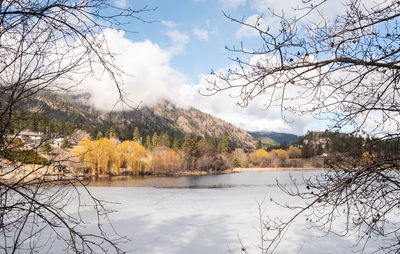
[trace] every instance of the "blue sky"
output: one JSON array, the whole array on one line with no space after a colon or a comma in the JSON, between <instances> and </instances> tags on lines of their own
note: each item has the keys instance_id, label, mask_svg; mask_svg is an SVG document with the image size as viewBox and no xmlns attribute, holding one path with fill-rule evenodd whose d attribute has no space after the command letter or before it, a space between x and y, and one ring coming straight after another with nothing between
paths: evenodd
<instances>
[{"instance_id":1,"label":"blue sky","mask_svg":"<svg viewBox=\"0 0 400 254\"><path fill-rule=\"evenodd\" d=\"M208 73L213 69L217 69L222 68L230 64L228 51L224 47L238 42L236 34L238 29L238 25L231 22L224 17L222 11L224 10L230 13L238 14L237 9L232 6L228 6L218 1L205 1L200 0L196 1L187 0L165 1L159 0L157 1L135 1L136 5L141 6L156 7L156 10L145 15L145 19L155 22L148 24L135 24L133 29L138 33L129 35L128 39L135 40L143 40L148 39L164 48L171 46L174 43L168 34L172 31L177 31L182 34L187 36L188 41L183 50L171 59L171 66L178 69L189 77L191 82L197 82L199 73ZM239 15L248 15L252 12L248 10Z\"/></svg>"},{"instance_id":2,"label":"blue sky","mask_svg":"<svg viewBox=\"0 0 400 254\"><path fill-rule=\"evenodd\" d=\"M199 92L204 91L209 86L207 82L211 70L224 71L233 66L228 57L236 57L225 49L225 46L239 45L242 40L246 47L256 47L260 45L256 33L229 20L223 16L223 11L235 17L250 21L259 15L263 15L263 25L273 27L278 22L268 15L268 7L277 10L284 10L287 15L293 14L293 9L301 0L172 0L152 0L146 1L116 0L116 4L122 6L157 8L156 10L142 14L141 17L152 22L148 23L134 22L121 28L105 30L109 48L117 53L116 62L129 76L123 77L124 89L130 100L143 105L151 105L162 99L167 99L183 107L193 106L201 110L230 122L237 126L250 131L273 131L303 134L308 130L325 130L327 126L326 122L318 121L309 116L295 116L288 113L284 113L289 119L289 123L282 120L282 116L279 108L272 108L267 111L263 110L266 100L261 96L254 101L246 108L242 108L236 105L235 90L209 97L201 96ZM116 99L116 90L111 81L103 76L99 78L86 80L84 85L88 91L92 93L92 103L100 109L109 109ZM329 1L325 8L326 16L333 17L344 9L337 1ZM125 32L118 29L133 31L135 33Z\"/></svg>"}]
</instances>

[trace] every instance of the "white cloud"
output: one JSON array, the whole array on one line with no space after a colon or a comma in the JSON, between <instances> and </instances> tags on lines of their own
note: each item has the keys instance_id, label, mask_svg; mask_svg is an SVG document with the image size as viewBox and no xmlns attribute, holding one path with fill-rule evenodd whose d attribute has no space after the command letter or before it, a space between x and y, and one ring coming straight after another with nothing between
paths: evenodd
<instances>
[{"instance_id":1,"label":"white cloud","mask_svg":"<svg viewBox=\"0 0 400 254\"><path fill-rule=\"evenodd\" d=\"M162 24L167 27L171 29L172 28L174 28L180 25L172 21L163 21L165 20L161 21Z\"/></svg>"},{"instance_id":2,"label":"white cloud","mask_svg":"<svg viewBox=\"0 0 400 254\"><path fill-rule=\"evenodd\" d=\"M193 32L195 36L202 40L208 40L209 38L209 32L207 30L198 28L199 27L194 27Z\"/></svg>"},{"instance_id":3,"label":"white cloud","mask_svg":"<svg viewBox=\"0 0 400 254\"><path fill-rule=\"evenodd\" d=\"M182 52L183 51L186 44L189 43L190 39L189 35L188 35L185 33L183 33L176 29L172 30L169 30L166 32L165 33L171 40L173 44L169 49L170 52L174 54L178 54Z\"/></svg>"},{"instance_id":4,"label":"white cloud","mask_svg":"<svg viewBox=\"0 0 400 254\"><path fill-rule=\"evenodd\" d=\"M279 107L272 107L267 110L264 110L267 97L261 95L253 99L245 109L236 104L242 100L238 96L240 93L240 88L220 92L212 96L195 96L192 105L205 112L223 119L237 126L249 131L270 131L285 132L299 134L303 134L306 129L307 124L311 121L311 115L299 117L287 112L283 113L289 122L284 121ZM196 85L195 90L206 93L206 89L210 87L210 85L207 80L215 80L220 87L223 87L222 82L209 75L203 75L198 85ZM219 70L223 72L226 70Z\"/></svg>"},{"instance_id":5,"label":"white cloud","mask_svg":"<svg viewBox=\"0 0 400 254\"><path fill-rule=\"evenodd\" d=\"M141 101L143 105L151 105L162 99L167 99L182 107L193 106L205 112L223 119L246 130L265 130L286 132L302 134L309 118L305 117L301 118L292 116L288 119L297 120L292 124L286 123L282 120L279 109L272 109L268 111L262 111L264 97L256 98L246 109L235 105L236 100L229 95L235 95L235 91L222 92L210 97L201 95L199 91L204 91L209 85L206 79L211 79L210 75L202 75L198 83L190 85L186 76L177 70L171 67L170 62L174 54L169 48L165 49L148 40L140 42L132 42L124 37L124 32L113 30L106 30L105 34L110 50L116 53L115 62L124 71L130 74L121 76L123 83L123 89L126 95L126 99L134 103L130 104L136 107ZM110 110L118 100L118 90L108 75L97 73L96 77L89 77L82 84L83 89L92 95L91 102L99 109ZM179 39L175 36L178 42L186 39ZM117 109L121 108L120 104Z\"/></svg>"},{"instance_id":6,"label":"white cloud","mask_svg":"<svg viewBox=\"0 0 400 254\"><path fill-rule=\"evenodd\" d=\"M115 59L115 63L125 72L129 74L121 76L123 83L122 89L126 94L126 100L133 101L133 105L137 105L141 101L146 105L150 105L163 97L172 98L177 95L186 82L186 77L182 74L172 68L169 64L172 54L169 50L162 49L157 45L148 40L141 42L132 42L124 37L124 32L109 29L104 32L107 39L110 50L116 54ZM118 91L115 85L109 76L101 73L96 73L96 75L85 80L82 85L84 89L92 95L91 101L98 109L107 110L112 109L114 104L118 101Z\"/></svg>"}]
</instances>

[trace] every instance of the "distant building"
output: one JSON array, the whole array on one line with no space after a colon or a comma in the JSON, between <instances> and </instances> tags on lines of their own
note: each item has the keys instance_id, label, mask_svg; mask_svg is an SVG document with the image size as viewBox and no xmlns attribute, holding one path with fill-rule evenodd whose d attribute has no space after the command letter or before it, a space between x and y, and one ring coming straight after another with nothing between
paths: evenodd
<instances>
[{"instance_id":1,"label":"distant building","mask_svg":"<svg viewBox=\"0 0 400 254\"><path fill-rule=\"evenodd\" d=\"M60 148L63 142L64 138L55 138L54 140L53 138L52 147L55 148Z\"/></svg>"},{"instance_id":2,"label":"distant building","mask_svg":"<svg viewBox=\"0 0 400 254\"><path fill-rule=\"evenodd\" d=\"M21 139L22 143L26 148L30 148L35 147L39 145L43 142L43 134L40 132L35 132L28 130L21 130L15 138L17 138Z\"/></svg>"}]
</instances>

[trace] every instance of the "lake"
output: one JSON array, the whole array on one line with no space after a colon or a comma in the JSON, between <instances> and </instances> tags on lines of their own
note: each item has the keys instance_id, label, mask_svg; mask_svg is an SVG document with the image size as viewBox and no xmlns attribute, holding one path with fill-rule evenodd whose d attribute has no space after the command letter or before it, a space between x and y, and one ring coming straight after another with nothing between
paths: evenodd
<instances>
[{"instance_id":1,"label":"lake","mask_svg":"<svg viewBox=\"0 0 400 254\"><path fill-rule=\"evenodd\" d=\"M102 178L92 181L89 188L96 197L114 202L109 207L116 211L110 217L114 227L119 234L128 237L131 241L125 243L121 246L129 253L191 254L206 253L240 253L241 246L239 239L250 253L260 253L257 247L260 242L258 204L265 200L262 209L268 215L286 217L290 215L288 211L273 204L269 199L271 197L275 200L295 204L303 201L285 196L276 186L276 179L283 183L290 184L290 176L299 179L303 177L310 177L322 171L279 171L247 172L232 174L199 176L191 177L146 177L142 178L122 177L108 179ZM339 237L332 235L321 237L323 233L309 227L312 226L302 216L291 228L275 253L353 253L353 239Z\"/></svg>"}]
</instances>

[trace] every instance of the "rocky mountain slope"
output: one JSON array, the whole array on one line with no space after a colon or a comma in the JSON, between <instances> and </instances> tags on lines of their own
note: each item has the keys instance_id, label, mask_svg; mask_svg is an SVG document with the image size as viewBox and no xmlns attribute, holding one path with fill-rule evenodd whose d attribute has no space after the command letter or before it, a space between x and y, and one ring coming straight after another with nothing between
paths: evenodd
<instances>
[{"instance_id":1,"label":"rocky mountain slope","mask_svg":"<svg viewBox=\"0 0 400 254\"><path fill-rule=\"evenodd\" d=\"M88 95L75 95L63 96L48 92L39 94L34 98L30 98L27 102L20 106L20 110L38 113L44 115L51 121L60 121L73 124L87 130L94 137L98 131L102 131L105 135L113 127L120 139L128 139L132 137L133 129L138 126L143 137L147 135L151 135L155 132L165 132L172 136L176 136L182 138L189 133L194 133L200 136L205 136L217 138L221 137L225 131L229 133L231 140L236 146L254 149L257 140L247 132L225 121L205 113L192 107L188 108L181 108L166 100L162 101L151 107L146 106L135 109L122 111L104 112L99 111L87 104L88 99Z\"/></svg>"}]
</instances>

